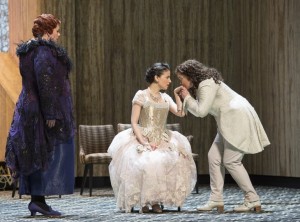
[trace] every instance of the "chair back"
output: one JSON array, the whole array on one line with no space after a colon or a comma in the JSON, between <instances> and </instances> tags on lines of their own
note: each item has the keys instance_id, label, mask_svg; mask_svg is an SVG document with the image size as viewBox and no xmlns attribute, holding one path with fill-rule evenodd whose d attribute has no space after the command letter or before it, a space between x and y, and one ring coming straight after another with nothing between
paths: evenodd
<instances>
[{"instance_id":1,"label":"chair back","mask_svg":"<svg viewBox=\"0 0 300 222\"><path fill-rule=\"evenodd\" d=\"M118 133L124 130L131 128L131 124L124 124L121 123L117 124L117 129Z\"/></svg>"},{"instance_id":2,"label":"chair back","mask_svg":"<svg viewBox=\"0 0 300 222\"><path fill-rule=\"evenodd\" d=\"M81 150L83 150L84 154L87 155L93 153L106 153L108 148L112 141L115 135L113 125L80 125L79 128L79 146Z\"/></svg>"},{"instance_id":3,"label":"chair back","mask_svg":"<svg viewBox=\"0 0 300 222\"><path fill-rule=\"evenodd\" d=\"M175 123L173 124L166 124L166 128L169 130L181 132L181 127L179 123Z\"/></svg>"},{"instance_id":4,"label":"chair back","mask_svg":"<svg viewBox=\"0 0 300 222\"><path fill-rule=\"evenodd\" d=\"M181 132L181 127L179 123L175 123L173 124L166 124L166 128L169 130ZM125 124L119 123L117 126L118 133L129 128L131 128L131 124Z\"/></svg>"}]
</instances>

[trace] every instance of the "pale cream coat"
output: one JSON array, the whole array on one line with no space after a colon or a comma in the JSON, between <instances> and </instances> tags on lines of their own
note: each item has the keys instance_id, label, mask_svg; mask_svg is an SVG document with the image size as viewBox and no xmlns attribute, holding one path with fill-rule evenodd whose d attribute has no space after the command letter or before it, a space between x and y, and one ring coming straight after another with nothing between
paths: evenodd
<instances>
[{"instance_id":1,"label":"pale cream coat","mask_svg":"<svg viewBox=\"0 0 300 222\"><path fill-rule=\"evenodd\" d=\"M197 92L197 101L189 95L184 99L183 106L185 110L198 117L204 117L209 114L213 115L215 118L218 126L218 130L226 141L242 152L248 154L254 154L263 151L264 147L270 144L270 143L264 129L256 112L249 102L244 98L235 92L224 83L216 84L212 78L202 81L199 85Z\"/></svg>"}]
</instances>

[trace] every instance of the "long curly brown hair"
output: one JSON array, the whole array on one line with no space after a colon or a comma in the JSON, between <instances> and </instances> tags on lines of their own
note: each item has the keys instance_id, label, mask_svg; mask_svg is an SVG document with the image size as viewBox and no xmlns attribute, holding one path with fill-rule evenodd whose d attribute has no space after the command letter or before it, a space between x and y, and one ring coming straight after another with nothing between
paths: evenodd
<instances>
[{"instance_id":1,"label":"long curly brown hair","mask_svg":"<svg viewBox=\"0 0 300 222\"><path fill-rule=\"evenodd\" d=\"M191 81L193 85L189 90L190 94L195 98L196 98L196 94L199 84L203 81L207 79L213 78L216 84L220 84L223 80L222 76L220 72L214 68L212 68L208 67L196 60L191 59L184 62L176 67L175 72L181 74L185 76Z\"/></svg>"}]
</instances>

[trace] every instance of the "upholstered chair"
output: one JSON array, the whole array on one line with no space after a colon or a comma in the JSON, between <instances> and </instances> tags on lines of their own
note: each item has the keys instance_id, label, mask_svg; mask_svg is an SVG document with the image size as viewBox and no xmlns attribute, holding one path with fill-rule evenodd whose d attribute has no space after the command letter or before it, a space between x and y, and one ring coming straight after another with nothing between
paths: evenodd
<instances>
[{"instance_id":1,"label":"upholstered chair","mask_svg":"<svg viewBox=\"0 0 300 222\"><path fill-rule=\"evenodd\" d=\"M113 139L115 135L114 129L112 125L79 125L79 137L80 161L84 166L84 172L82 184L80 193L82 196L87 176L89 173L89 188L90 196L92 196L92 191L93 169L93 164L104 164L109 165L111 160L111 156L106 152Z\"/></svg>"}]
</instances>

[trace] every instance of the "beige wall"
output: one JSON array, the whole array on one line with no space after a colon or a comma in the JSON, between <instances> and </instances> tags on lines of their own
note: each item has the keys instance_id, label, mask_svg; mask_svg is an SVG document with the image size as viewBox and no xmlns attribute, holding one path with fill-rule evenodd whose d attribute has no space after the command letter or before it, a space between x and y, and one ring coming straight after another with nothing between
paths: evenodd
<instances>
[{"instance_id":1,"label":"beige wall","mask_svg":"<svg viewBox=\"0 0 300 222\"><path fill-rule=\"evenodd\" d=\"M266 1L254 0L200 0L98 0L60 0L46 1L39 1L42 11L55 14L62 19L62 43L68 50L75 66L72 76L73 92L76 110L77 124L113 124L130 122L131 102L133 96L138 89L146 87L143 77L146 67L157 61L164 61L171 64L173 70L178 63L190 58L197 59L220 70L227 84L250 101L257 111L272 144L262 153L255 155L246 155L244 163L251 174L300 177L299 128L299 119L298 110L300 106L299 72L300 34L300 2L296 0L270 0ZM199 168L201 174L208 174L207 153L216 132L216 124L212 117L201 119L189 115L185 120L170 115L169 122L181 122L185 134L194 134L193 151L200 154ZM169 94L178 83L174 75L172 87L168 90ZM77 175L82 176L82 166L78 164ZM97 174L107 174L106 168L100 168Z\"/></svg>"},{"instance_id":2,"label":"beige wall","mask_svg":"<svg viewBox=\"0 0 300 222\"><path fill-rule=\"evenodd\" d=\"M31 30L33 23L34 17L35 19L40 12L40 0L8 0L9 6L9 53L14 56L17 62L18 60L15 54L16 49L18 42L25 41L32 38L32 34Z\"/></svg>"},{"instance_id":3,"label":"beige wall","mask_svg":"<svg viewBox=\"0 0 300 222\"><path fill-rule=\"evenodd\" d=\"M144 72L147 66L156 61L165 61L171 63L173 70L178 63L190 58L195 58L218 69L223 73L226 83L249 100L253 104L259 115L272 144L261 154L245 156L245 165L251 174L300 177L299 157L299 116L297 110L300 105L299 94L299 51L300 28L298 12L300 8L300 2L296 0L274 0L270 1L238 0L202 0L170 0L92 1L76 1L76 16L79 20L76 33L77 94L77 124L102 124L124 122L130 122L131 100L137 90L146 86L143 79ZM216 132L216 124L211 116L201 120L190 115L184 119L179 119L170 115L169 122L180 122L183 126L184 132L195 136L192 150L200 154L199 173L208 173L207 153ZM173 84L168 93L179 83L173 75Z\"/></svg>"},{"instance_id":4,"label":"beige wall","mask_svg":"<svg viewBox=\"0 0 300 222\"><path fill-rule=\"evenodd\" d=\"M0 161L4 161L7 134L12 120L12 116L19 93L21 89L21 78L19 74L18 75L18 70L15 59L8 53L0 53L0 105L0 146Z\"/></svg>"}]
</instances>

